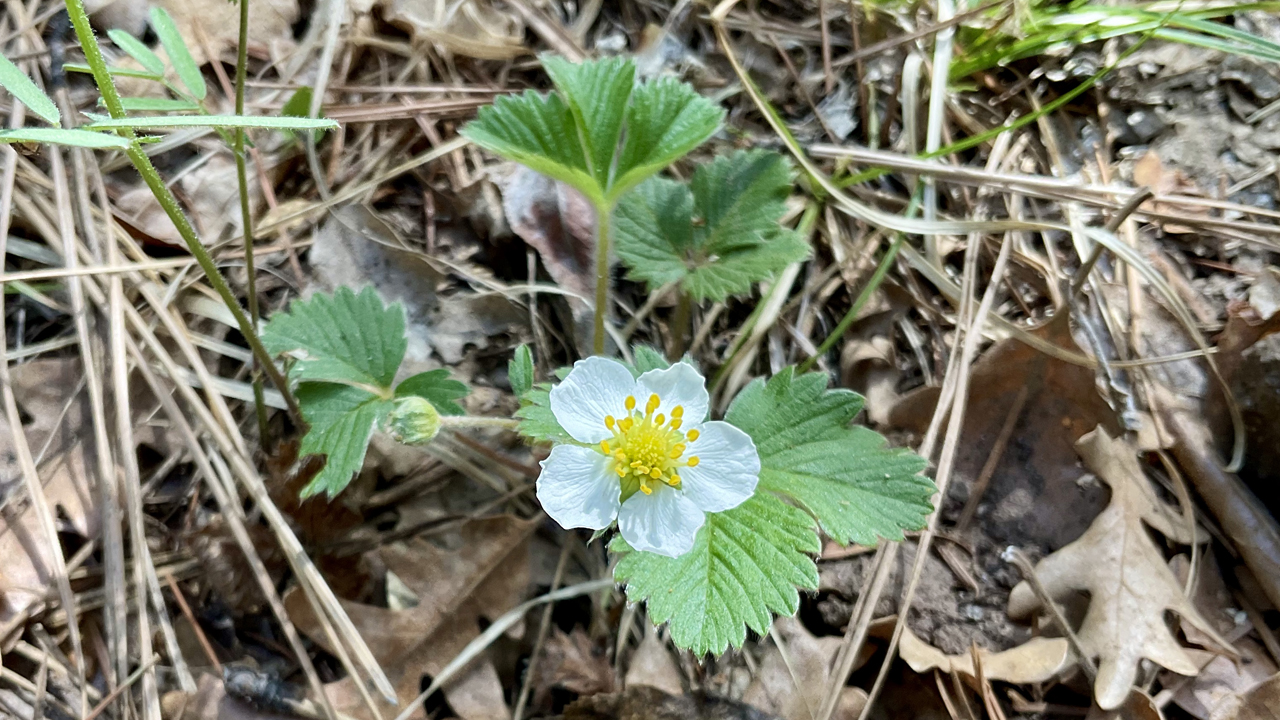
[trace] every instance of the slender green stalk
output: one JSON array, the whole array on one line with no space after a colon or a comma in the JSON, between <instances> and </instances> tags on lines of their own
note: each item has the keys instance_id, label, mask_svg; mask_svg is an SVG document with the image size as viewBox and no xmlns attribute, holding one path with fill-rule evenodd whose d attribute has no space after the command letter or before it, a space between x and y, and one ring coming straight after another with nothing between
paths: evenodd
<instances>
[{"instance_id":1,"label":"slender green stalk","mask_svg":"<svg viewBox=\"0 0 1280 720\"><path fill-rule=\"evenodd\" d=\"M603 355L605 346L605 324L608 311L610 276L609 254L610 250L610 229L612 204L599 203L597 207L596 262L595 313L593 339L593 355Z\"/></svg>"},{"instance_id":2,"label":"slender green stalk","mask_svg":"<svg viewBox=\"0 0 1280 720\"><path fill-rule=\"evenodd\" d=\"M246 269L246 288L249 316L255 330L259 328L260 314L256 285L256 263L251 211L247 180L247 172L245 152L245 128L236 128L234 132L234 148L243 232L243 238ZM244 115L249 11L249 0L240 0L239 29L235 82L235 114ZM256 356L252 366L252 383L260 440L264 447L267 445L268 427L261 368Z\"/></svg>"},{"instance_id":3,"label":"slender green stalk","mask_svg":"<svg viewBox=\"0 0 1280 720\"><path fill-rule=\"evenodd\" d=\"M827 337L813 355L801 363L798 368L799 373L807 372L819 358L825 355L842 337L856 319L858 314L884 279L893 263L904 240L904 236L898 233L873 274L843 318Z\"/></svg>"},{"instance_id":4,"label":"slender green stalk","mask_svg":"<svg viewBox=\"0 0 1280 720\"><path fill-rule=\"evenodd\" d=\"M200 240L177 200L162 178L137 140L136 132L129 128L123 128L119 132L132 143L126 154L182 237L188 249L234 318L241 333L272 382L280 391L295 421L301 423L301 413L285 379L261 343L257 333L207 249ZM65 0L68 14L109 114L114 118L126 117L119 93L109 72L92 29L82 0Z\"/></svg>"}]
</instances>

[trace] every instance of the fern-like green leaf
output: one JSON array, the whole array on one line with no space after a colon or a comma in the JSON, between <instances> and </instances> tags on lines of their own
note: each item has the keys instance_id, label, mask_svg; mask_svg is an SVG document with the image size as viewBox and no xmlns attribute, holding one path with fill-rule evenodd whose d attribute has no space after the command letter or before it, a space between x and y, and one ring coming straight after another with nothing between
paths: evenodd
<instances>
[{"instance_id":1,"label":"fern-like green leaf","mask_svg":"<svg viewBox=\"0 0 1280 720\"><path fill-rule=\"evenodd\" d=\"M873 545L880 539L901 540L903 531L921 529L932 509L930 499L935 490L932 481L919 474L927 463L909 450L887 448L883 437L867 428L848 425L864 405L861 396L845 389L828 390L826 374L811 373L798 376L788 367L767 382L758 378L739 393L724 418L753 437L762 462L759 489L785 495L809 510L818 520L823 530L837 542Z\"/></svg>"},{"instance_id":2,"label":"fern-like green leaf","mask_svg":"<svg viewBox=\"0 0 1280 720\"><path fill-rule=\"evenodd\" d=\"M331 499L345 488L362 466L372 433L379 426L394 407L394 403L358 387L329 383L305 382L299 386L296 395L304 418L310 426L300 445L300 455L321 455L326 457L325 466L301 492L302 498L325 492Z\"/></svg>"},{"instance_id":3,"label":"fern-like green leaf","mask_svg":"<svg viewBox=\"0 0 1280 720\"><path fill-rule=\"evenodd\" d=\"M708 514L691 550L677 559L633 550L618 536L609 547L623 555L615 570L615 579L626 584L627 597L634 602L647 601L650 618L656 623L668 622L674 644L700 654L721 653L729 646L742 646L748 627L762 635L768 632L773 614L793 615L799 608L799 588L816 589L819 578L811 555L820 551L812 517L767 493L757 493L752 499L726 512Z\"/></svg>"},{"instance_id":4,"label":"fern-like green leaf","mask_svg":"<svg viewBox=\"0 0 1280 720\"><path fill-rule=\"evenodd\" d=\"M331 296L318 293L308 300L293 302L288 313L277 313L263 329L262 342L272 354L288 353L296 359L290 375L295 382L332 382L383 390L389 389L406 351L404 310L397 304L386 308L371 285L358 295L349 288L341 287Z\"/></svg>"}]
</instances>

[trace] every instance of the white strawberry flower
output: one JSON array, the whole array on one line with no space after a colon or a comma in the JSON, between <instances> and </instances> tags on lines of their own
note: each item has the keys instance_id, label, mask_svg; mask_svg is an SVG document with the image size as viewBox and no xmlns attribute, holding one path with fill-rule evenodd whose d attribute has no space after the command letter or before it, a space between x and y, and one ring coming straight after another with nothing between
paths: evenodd
<instances>
[{"instance_id":1,"label":"white strawberry flower","mask_svg":"<svg viewBox=\"0 0 1280 720\"><path fill-rule=\"evenodd\" d=\"M636 379L623 364L607 358L591 357L576 363L566 379L550 391L550 408L557 421L578 444L557 444L542 465L536 493L545 511L564 528L604 529L616 519L623 539L634 548L676 558L690 550L707 513L732 509L752 496L758 482L760 463L755 445L747 434L727 422L706 421L710 401L703 376L688 363L675 363L668 369L648 371Z\"/></svg>"}]
</instances>

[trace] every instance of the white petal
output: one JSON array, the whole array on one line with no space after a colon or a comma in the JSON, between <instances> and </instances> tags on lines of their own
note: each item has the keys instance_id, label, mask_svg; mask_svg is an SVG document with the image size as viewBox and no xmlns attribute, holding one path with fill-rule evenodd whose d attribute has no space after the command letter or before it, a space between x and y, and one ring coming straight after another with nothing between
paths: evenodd
<instances>
[{"instance_id":1,"label":"white petal","mask_svg":"<svg viewBox=\"0 0 1280 720\"><path fill-rule=\"evenodd\" d=\"M564 528L583 528L597 529L606 528L619 513L621 486L616 475L609 470L609 459L596 450L572 445L557 445L541 464L542 470L536 482L537 496L544 510Z\"/></svg>"},{"instance_id":2,"label":"white petal","mask_svg":"<svg viewBox=\"0 0 1280 720\"><path fill-rule=\"evenodd\" d=\"M651 394L657 394L662 402L656 412L666 414L669 418L673 407L683 406L684 422L690 424L701 422L707 415L709 404L709 395L705 386L705 379L693 366L683 362L679 362L666 369L649 371L641 375L637 382L636 395L639 404L642 409Z\"/></svg>"},{"instance_id":3,"label":"white petal","mask_svg":"<svg viewBox=\"0 0 1280 720\"><path fill-rule=\"evenodd\" d=\"M670 557L677 557L689 551L692 547L697 533L704 523L705 517L702 511L679 490L659 486L650 496L638 491L623 504L619 514L619 529L624 540L637 550L647 551Z\"/></svg>"},{"instance_id":4,"label":"white petal","mask_svg":"<svg viewBox=\"0 0 1280 720\"><path fill-rule=\"evenodd\" d=\"M698 427L699 435L698 440L688 443L685 457L698 456L699 464L695 467L682 468L679 473L685 495L705 512L721 512L735 507L751 497L755 490L760 472L760 462L757 450L752 440L745 432L726 422L712 421Z\"/></svg>"},{"instance_id":5,"label":"white petal","mask_svg":"<svg viewBox=\"0 0 1280 720\"><path fill-rule=\"evenodd\" d=\"M611 415L619 419L626 415L625 398L636 393L636 383L630 371L619 362L596 356L577 361L565 380L550 390L550 407L555 418L571 437L580 442L597 443L613 436L604 424L605 417Z\"/></svg>"}]
</instances>

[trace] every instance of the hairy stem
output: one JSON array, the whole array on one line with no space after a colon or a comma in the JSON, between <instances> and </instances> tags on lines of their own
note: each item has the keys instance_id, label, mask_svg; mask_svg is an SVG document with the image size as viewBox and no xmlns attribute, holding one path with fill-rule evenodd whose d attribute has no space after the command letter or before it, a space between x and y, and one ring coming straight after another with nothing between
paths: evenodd
<instances>
[{"instance_id":1,"label":"hairy stem","mask_svg":"<svg viewBox=\"0 0 1280 720\"><path fill-rule=\"evenodd\" d=\"M515 430L518 426L519 420L512 418L473 416L456 416L442 415L440 419L442 427L461 428L465 427L478 428L495 428Z\"/></svg>"},{"instance_id":2,"label":"hairy stem","mask_svg":"<svg viewBox=\"0 0 1280 720\"><path fill-rule=\"evenodd\" d=\"M247 300L250 319L255 331L259 328L260 314L256 285L256 265L245 151L245 128L236 128L234 132L233 153L235 157L242 224L247 283ZM238 47L235 81L235 114L244 115L249 11L249 0L240 0ZM261 368L255 355L252 367L252 383L260 440L265 448L267 444L268 429Z\"/></svg>"},{"instance_id":3,"label":"hairy stem","mask_svg":"<svg viewBox=\"0 0 1280 720\"><path fill-rule=\"evenodd\" d=\"M593 354L603 355L605 347L605 324L608 310L610 275L609 253L610 249L610 223L613 206L603 204L597 205L596 266L595 311L593 341Z\"/></svg>"},{"instance_id":4,"label":"hairy stem","mask_svg":"<svg viewBox=\"0 0 1280 720\"><path fill-rule=\"evenodd\" d=\"M137 140L136 133L131 129L125 128L118 131L132 143L126 154L182 237L188 249L232 315L251 350L272 382L280 391L295 421L301 423L301 414L286 381L261 343L256 331L206 248L200 240L173 193L167 186ZM114 118L126 117L119 93L109 72L92 29L82 0L65 0L68 14L109 114Z\"/></svg>"}]
</instances>

